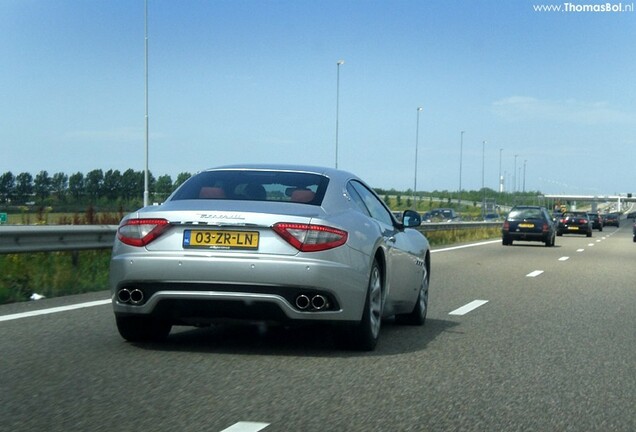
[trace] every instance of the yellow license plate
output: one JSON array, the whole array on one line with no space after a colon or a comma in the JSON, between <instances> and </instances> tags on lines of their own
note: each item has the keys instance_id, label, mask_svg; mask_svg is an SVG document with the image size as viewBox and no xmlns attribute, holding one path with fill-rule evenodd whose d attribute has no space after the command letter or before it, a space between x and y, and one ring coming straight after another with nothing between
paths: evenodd
<instances>
[{"instance_id":1,"label":"yellow license plate","mask_svg":"<svg viewBox=\"0 0 636 432\"><path fill-rule=\"evenodd\" d=\"M567 228L570 230L579 230L579 227L575 226L571 226Z\"/></svg>"},{"instance_id":2,"label":"yellow license plate","mask_svg":"<svg viewBox=\"0 0 636 432\"><path fill-rule=\"evenodd\" d=\"M528 223L520 223L519 226L521 228L534 228L534 224Z\"/></svg>"},{"instance_id":3,"label":"yellow license plate","mask_svg":"<svg viewBox=\"0 0 636 432\"><path fill-rule=\"evenodd\" d=\"M258 249L259 239L259 232L245 231L213 230L187 230L184 232L183 245L184 248L240 249Z\"/></svg>"}]
</instances>

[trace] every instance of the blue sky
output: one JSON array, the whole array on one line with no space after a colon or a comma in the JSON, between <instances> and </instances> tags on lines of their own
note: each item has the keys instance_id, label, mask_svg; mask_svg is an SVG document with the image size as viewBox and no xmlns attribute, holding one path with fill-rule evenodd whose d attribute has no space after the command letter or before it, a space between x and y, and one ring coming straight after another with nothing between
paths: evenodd
<instances>
[{"instance_id":1,"label":"blue sky","mask_svg":"<svg viewBox=\"0 0 636 432\"><path fill-rule=\"evenodd\" d=\"M375 0L148 0L150 168L155 176L191 172L228 163L273 162L335 166L337 60L346 61L339 69L338 167L356 173L375 187L404 190L414 187L417 107L423 108L419 115L417 190L457 190L459 186L461 130L463 134L462 189L480 189L482 184L482 154L485 186L497 190L500 158L507 189L539 190L543 192L594 195L636 192L636 12L537 12L533 6L543 4L563 7L563 3L540 0ZM0 0L0 59L0 149L0 172L87 172L94 169L143 170L145 137L144 0ZM571 1L574 6L607 2Z\"/></svg>"}]
</instances>

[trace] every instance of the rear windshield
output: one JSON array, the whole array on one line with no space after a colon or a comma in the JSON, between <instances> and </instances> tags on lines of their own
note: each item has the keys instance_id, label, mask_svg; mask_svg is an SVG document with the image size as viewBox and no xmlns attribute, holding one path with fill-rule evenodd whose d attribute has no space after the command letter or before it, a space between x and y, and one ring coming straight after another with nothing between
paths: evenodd
<instances>
[{"instance_id":1,"label":"rear windshield","mask_svg":"<svg viewBox=\"0 0 636 432\"><path fill-rule=\"evenodd\" d=\"M539 209L513 209L510 213L508 217L509 220L514 220L535 219L543 219L543 212Z\"/></svg>"},{"instance_id":2,"label":"rear windshield","mask_svg":"<svg viewBox=\"0 0 636 432\"><path fill-rule=\"evenodd\" d=\"M299 172L248 170L219 170L202 172L190 178L172 195L171 200L211 199L262 201L293 202L314 205L321 205L329 179L323 175Z\"/></svg>"}]
</instances>

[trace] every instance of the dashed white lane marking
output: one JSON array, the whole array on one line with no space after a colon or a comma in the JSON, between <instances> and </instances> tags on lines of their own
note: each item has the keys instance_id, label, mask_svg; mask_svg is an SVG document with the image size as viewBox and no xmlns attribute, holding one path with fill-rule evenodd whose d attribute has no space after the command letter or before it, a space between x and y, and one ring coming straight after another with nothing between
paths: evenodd
<instances>
[{"instance_id":1,"label":"dashed white lane marking","mask_svg":"<svg viewBox=\"0 0 636 432\"><path fill-rule=\"evenodd\" d=\"M562 261L566 261L571 257L565 256L561 257L557 260Z\"/></svg>"},{"instance_id":2,"label":"dashed white lane marking","mask_svg":"<svg viewBox=\"0 0 636 432\"><path fill-rule=\"evenodd\" d=\"M253 422L243 421L235 424L221 431L222 432L257 432L263 429L269 425L269 423Z\"/></svg>"},{"instance_id":3,"label":"dashed white lane marking","mask_svg":"<svg viewBox=\"0 0 636 432\"><path fill-rule=\"evenodd\" d=\"M6 321L30 317L55 313L78 309L86 308L91 307L109 304L111 303L111 298L106 300L101 300L71 305L39 310L32 311L8 315L0 316L0 321Z\"/></svg>"},{"instance_id":4,"label":"dashed white lane marking","mask_svg":"<svg viewBox=\"0 0 636 432\"><path fill-rule=\"evenodd\" d=\"M469 312L483 305L489 301L486 300L475 300L457 309L450 312L449 315L464 315Z\"/></svg>"},{"instance_id":5,"label":"dashed white lane marking","mask_svg":"<svg viewBox=\"0 0 636 432\"><path fill-rule=\"evenodd\" d=\"M526 277L536 277L543 273L545 271L541 270L536 270L526 275Z\"/></svg>"},{"instance_id":6,"label":"dashed white lane marking","mask_svg":"<svg viewBox=\"0 0 636 432\"><path fill-rule=\"evenodd\" d=\"M582 252L586 249L580 248L582 249L577 249L576 253L577 252Z\"/></svg>"}]
</instances>

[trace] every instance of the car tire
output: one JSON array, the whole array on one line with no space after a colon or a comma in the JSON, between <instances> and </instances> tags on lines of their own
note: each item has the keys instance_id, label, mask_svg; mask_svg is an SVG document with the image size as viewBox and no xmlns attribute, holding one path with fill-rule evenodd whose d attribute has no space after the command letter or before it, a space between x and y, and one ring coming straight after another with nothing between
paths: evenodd
<instances>
[{"instance_id":1,"label":"car tire","mask_svg":"<svg viewBox=\"0 0 636 432\"><path fill-rule=\"evenodd\" d=\"M551 236L544 242L546 247L550 247L554 246L555 242L554 236Z\"/></svg>"},{"instance_id":2,"label":"car tire","mask_svg":"<svg viewBox=\"0 0 636 432\"><path fill-rule=\"evenodd\" d=\"M410 313L396 315L396 322L403 324L420 326L425 324L427 314L428 306L429 284L430 278L427 268L425 270L417 299L413 309Z\"/></svg>"},{"instance_id":3,"label":"car tire","mask_svg":"<svg viewBox=\"0 0 636 432\"><path fill-rule=\"evenodd\" d=\"M557 231L557 235L556 233L557 236L562 236L563 235L562 231Z\"/></svg>"},{"instance_id":4,"label":"car tire","mask_svg":"<svg viewBox=\"0 0 636 432\"><path fill-rule=\"evenodd\" d=\"M587 237L592 237L592 232L590 229L586 234Z\"/></svg>"},{"instance_id":5,"label":"car tire","mask_svg":"<svg viewBox=\"0 0 636 432\"><path fill-rule=\"evenodd\" d=\"M149 317L141 316L116 316L116 325L121 336L126 340L130 342L160 342L166 339L170 332L172 325L168 322Z\"/></svg>"},{"instance_id":6,"label":"car tire","mask_svg":"<svg viewBox=\"0 0 636 432\"><path fill-rule=\"evenodd\" d=\"M377 344L381 325L383 288L382 273L377 260L374 260L370 273L368 286L362 319L357 323L342 329L336 333L337 342L340 347L347 349L354 349L360 351L373 351Z\"/></svg>"}]
</instances>

